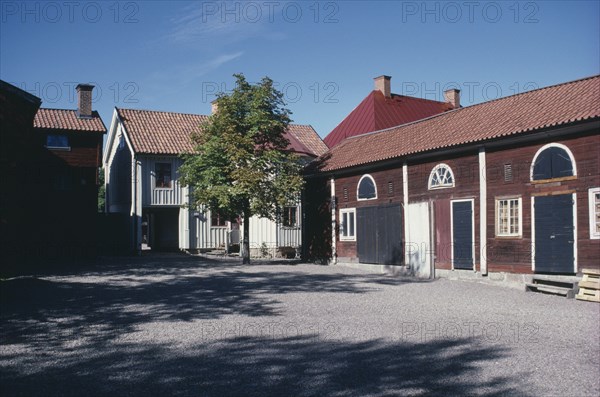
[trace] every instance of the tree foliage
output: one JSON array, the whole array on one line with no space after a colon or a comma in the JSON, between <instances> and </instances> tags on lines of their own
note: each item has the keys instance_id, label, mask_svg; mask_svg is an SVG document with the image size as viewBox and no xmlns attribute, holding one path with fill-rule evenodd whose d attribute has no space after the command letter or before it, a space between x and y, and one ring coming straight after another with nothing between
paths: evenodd
<instances>
[{"instance_id":1,"label":"tree foliage","mask_svg":"<svg viewBox=\"0 0 600 397\"><path fill-rule=\"evenodd\" d=\"M192 137L195 153L184 155L184 162L180 170L182 183L191 187L190 206L197 207L204 206L232 219L241 215L244 220L244 262L249 262L248 229L249 218L254 215L276 220L279 209L297 200L303 184L298 156L288 150L289 142L285 135L290 122L290 112L285 106L282 93L275 89L272 80L266 77L256 84L249 83L242 74L236 74L236 88L229 94L220 93L216 100L217 109Z\"/></svg>"}]
</instances>

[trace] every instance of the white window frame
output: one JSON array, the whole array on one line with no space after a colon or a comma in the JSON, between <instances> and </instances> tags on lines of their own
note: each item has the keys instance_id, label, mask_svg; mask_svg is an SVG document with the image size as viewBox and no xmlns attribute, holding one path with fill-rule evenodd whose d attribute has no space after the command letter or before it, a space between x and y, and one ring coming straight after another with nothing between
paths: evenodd
<instances>
[{"instance_id":1,"label":"white window frame","mask_svg":"<svg viewBox=\"0 0 600 397\"><path fill-rule=\"evenodd\" d=\"M375 180L370 174L364 174L360 179L357 185L356 193L357 201L360 201L375 200L378 198L378 194L377 187ZM369 198L360 198L359 194L359 190L361 183L365 178L370 178L374 186L375 192L375 197Z\"/></svg>"},{"instance_id":2,"label":"white window frame","mask_svg":"<svg viewBox=\"0 0 600 397\"><path fill-rule=\"evenodd\" d=\"M451 188L455 187L455 184L456 180L452 170L450 166L444 163L440 163L433 168L428 179L428 190L434 190L447 188ZM452 179L452 183L451 184L447 184L435 186L432 186L432 183L434 175L436 175L437 171L442 168L446 168L448 171Z\"/></svg>"},{"instance_id":3,"label":"white window frame","mask_svg":"<svg viewBox=\"0 0 600 397\"><path fill-rule=\"evenodd\" d=\"M282 212L281 217L281 227L288 229L299 229L300 226L299 221L299 206L297 205L289 205L283 207L283 209L284 213L286 209L290 208L294 208L295 216L295 224L293 225L285 225L284 222L284 217Z\"/></svg>"},{"instance_id":4,"label":"white window frame","mask_svg":"<svg viewBox=\"0 0 600 397\"><path fill-rule=\"evenodd\" d=\"M495 237L522 237L522 217L523 211L522 198L519 196L513 196L509 197L497 197L495 200ZM519 209L518 216L518 233L513 233L510 232L506 233L500 233L500 207L499 203L502 201L508 201L506 202L516 201ZM510 231L511 226L510 221L510 204L509 205L509 213L508 226Z\"/></svg>"},{"instance_id":5,"label":"white window frame","mask_svg":"<svg viewBox=\"0 0 600 397\"><path fill-rule=\"evenodd\" d=\"M339 237L340 241L356 241L357 225L356 208L345 208L339 210L339 226L340 224L339 233ZM344 236L345 226L343 222L343 214L353 215L354 221L354 235L349 235Z\"/></svg>"},{"instance_id":6,"label":"white window frame","mask_svg":"<svg viewBox=\"0 0 600 397\"><path fill-rule=\"evenodd\" d=\"M600 186L595 188L591 188L588 190L589 210L589 217L590 235L590 239L600 239L600 233L596 231L596 218L597 216L595 202L595 195L600 193Z\"/></svg>"}]
</instances>

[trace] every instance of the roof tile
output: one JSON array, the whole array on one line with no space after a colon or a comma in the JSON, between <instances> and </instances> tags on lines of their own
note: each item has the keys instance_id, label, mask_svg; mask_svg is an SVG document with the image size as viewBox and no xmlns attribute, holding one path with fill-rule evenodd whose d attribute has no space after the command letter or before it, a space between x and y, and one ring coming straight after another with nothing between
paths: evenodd
<instances>
[{"instance_id":1,"label":"roof tile","mask_svg":"<svg viewBox=\"0 0 600 397\"><path fill-rule=\"evenodd\" d=\"M68 130L106 133L106 128L97 111L92 111L92 118L78 118L76 110L52 109L40 108L36 114L34 120L34 126L35 128Z\"/></svg>"},{"instance_id":2,"label":"roof tile","mask_svg":"<svg viewBox=\"0 0 600 397\"><path fill-rule=\"evenodd\" d=\"M600 75L587 78L552 86L451 111L411 123L347 139L332 149L317 162L319 171L330 171L347 168L428 151L507 136L526 133L548 127L563 125L573 122L600 118Z\"/></svg>"},{"instance_id":3,"label":"roof tile","mask_svg":"<svg viewBox=\"0 0 600 397\"><path fill-rule=\"evenodd\" d=\"M136 153L159 154L175 155L193 152L193 145L190 138L191 134L199 130L200 125L208 120L208 116L204 115L157 111L129 109L117 108L118 115L124 124ZM328 149L316 132L311 126L290 124L287 137L290 142L290 148L296 152L307 154L316 157L325 153Z\"/></svg>"}]
</instances>

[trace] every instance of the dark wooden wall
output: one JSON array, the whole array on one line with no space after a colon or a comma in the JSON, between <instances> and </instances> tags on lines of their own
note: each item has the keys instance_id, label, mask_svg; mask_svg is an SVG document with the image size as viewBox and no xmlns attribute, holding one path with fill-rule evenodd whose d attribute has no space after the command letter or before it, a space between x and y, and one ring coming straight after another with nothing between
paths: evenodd
<instances>
[{"instance_id":1,"label":"dark wooden wall","mask_svg":"<svg viewBox=\"0 0 600 397\"><path fill-rule=\"evenodd\" d=\"M486 156L487 168L487 215L488 223L487 236L488 270L498 272L532 273L531 243L532 230L531 213L531 197L538 195L565 193L577 193L576 209L577 213L577 256L579 269L587 267L600 268L600 240L590 240L589 220L588 188L600 187L600 135L593 131L568 139L549 139L525 146L517 146L501 150L489 151ZM553 180L546 183L532 183L530 179L530 166L537 151L546 144L554 142L562 144L569 148L575 159L577 176L560 180ZM521 237L496 237L495 222L495 198L513 195L522 197L522 210L523 228ZM511 164L513 177L511 181L504 181L504 164Z\"/></svg>"}]
</instances>

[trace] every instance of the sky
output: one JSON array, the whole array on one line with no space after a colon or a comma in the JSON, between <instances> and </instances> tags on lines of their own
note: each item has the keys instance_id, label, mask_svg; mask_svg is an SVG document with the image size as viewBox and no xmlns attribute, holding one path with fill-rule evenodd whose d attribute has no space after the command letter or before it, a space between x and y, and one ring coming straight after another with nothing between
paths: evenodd
<instances>
[{"instance_id":1,"label":"sky","mask_svg":"<svg viewBox=\"0 0 600 397\"><path fill-rule=\"evenodd\" d=\"M294 123L312 125L323 138L371 92L374 77L389 74L393 93L443 101L443 90L450 88L461 88L461 105L466 106L542 87L600 74L600 1L309 1L205 1L201 2L153 1L2 1L0 11L0 78L42 98L42 107L72 109L77 107L75 88L78 82L95 84L93 105L109 129L114 107L208 114L216 93L233 89L234 73L242 73L253 83L268 75L283 93Z\"/></svg>"}]
</instances>

